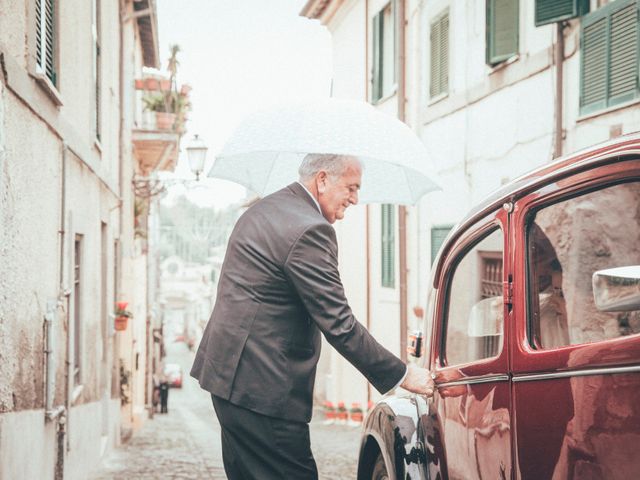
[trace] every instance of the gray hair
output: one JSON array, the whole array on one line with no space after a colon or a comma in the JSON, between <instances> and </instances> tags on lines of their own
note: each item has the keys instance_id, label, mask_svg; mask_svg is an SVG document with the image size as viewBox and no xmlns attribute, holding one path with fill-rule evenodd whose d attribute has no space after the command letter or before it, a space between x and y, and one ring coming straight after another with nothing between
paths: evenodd
<instances>
[{"instance_id":1,"label":"gray hair","mask_svg":"<svg viewBox=\"0 0 640 480\"><path fill-rule=\"evenodd\" d=\"M318 154L310 153L305 156L298 170L299 176L299 180L303 182L310 180L321 170L326 171L328 175L335 178L342 174L350 161L356 161L360 164L356 157L346 155L334 154Z\"/></svg>"}]
</instances>

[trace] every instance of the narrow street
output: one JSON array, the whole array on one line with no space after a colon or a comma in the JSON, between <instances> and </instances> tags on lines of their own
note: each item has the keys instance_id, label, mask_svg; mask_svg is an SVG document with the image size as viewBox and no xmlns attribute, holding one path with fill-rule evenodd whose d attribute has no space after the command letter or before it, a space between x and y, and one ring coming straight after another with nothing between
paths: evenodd
<instances>
[{"instance_id":1,"label":"narrow street","mask_svg":"<svg viewBox=\"0 0 640 480\"><path fill-rule=\"evenodd\" d=\"M184 379L183 388L170 390L167 414L155 414L154 419L146 422L142 429L136 432L130 440L108 456L100 467L92 476L92 480L156 479L161 478L192 479L225 479L221 450L219 425L215 417L209 397L188 374L193 355L182 342L171 346L166 357L166 363L179 363L183 369ZM320 479L333 480L350 480L356 477L357 454L359 446L360 428L340 425L324 425L320 410L311 422L312 447L318 466Z\"/></svg>"}]
</instances>

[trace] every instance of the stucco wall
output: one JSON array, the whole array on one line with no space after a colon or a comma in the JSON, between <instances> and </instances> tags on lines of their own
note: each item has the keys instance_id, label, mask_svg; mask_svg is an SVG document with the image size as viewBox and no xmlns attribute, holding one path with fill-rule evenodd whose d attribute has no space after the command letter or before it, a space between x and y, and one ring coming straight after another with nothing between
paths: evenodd
<instances>
[{"instance_id":1,"label":"stucco wall","mask_svg":"<svg viewBox=\"0 0 640 480\"><path fill-rule=\"evenodd\" d=\"M0 358L0 370L3 381L0 390L0 412L42 407L43 398L43 321L47 301L57 297L57 273L59 215L57 206L59 202L58 187L60 176L60 143L41 122L33 122L31 113L5 88L2 95L4 106L4 144L6 158L3 167L0 219L2 230L0 264L3 274L0 278L0 290L2 297L0 304L0 321L2 328Z\"/></svg>"},{"instance_id":2,"label":"stucco wall","mask_svg":"<svg viewBox=\"0 0 640 480\"><path fill-rule=\"evenodd\" d=\"M0 415L0 479L37 479L54 478L57 451L58 447L55 422L43 422L44 410L31 410ZM106 407L108 414L113 420L107 432L101 432L101 423L97 421L104 412L100 403L92 403L73 408L68 419L69 437L69 449L64 464L64 479L87 479L87 472L91 472L110 446L115 445L119 440L118 418L120 409L118 400L110 400ZM20 442L15 438L18 431L20 436ZM63 445L66 450L66 438Z\"/></svg>"},{"instance_id":3,"label":"stucco wall","mask_svg":"<svg viewBox=\"0 0 640 480\"><path fill-rule=\"evenodd\" d=\"M60 300L53 323L55 371L54 407L65 405L70 398L67 428L71 448L65 458L65 478L86 478L87 469L111 446L119 440L120 406L117 384L117 337L113 337L109 315L113 312L115 263L114 241L119 238L127 257L138 255L133 246L133 210L130 190L131 168L131 143L126 143L124 191L128 193L120 206L118 195L120 176L120 74L119 55L120 19L118 2L102 2L101 33L101 140L96 142L95 115L94 45L91 31L93 3L80 0L59 3L57 89L63 105L57 106L43 86L30 73L33 1L18 2L0 1L0 210L0 363L0 478L54 478L56 422L45 421L45 384L44 321L48 306ZM74 243L76 234L82 235L80 315L80 329L75 328ZM74 366L74 339L80 338L80 385L67 383L67 361ZM128 48L134 49L134 20L124 28L131 39ZM120 227L120 207L124 212L125 233ZM62 214L63 182L65 210ZM133 60L133 53L124 60Z\"/></svg>"},{"instance_id":4,"label":"stucco wall","mask_svg":"<svg viewBox=\"0 0 640 480\"><path fill-rule=\"evenodd\" d=\"M6 54L11 56L20 62L22 67L26 69L26 58L25 39L27 32L27 17L28 9L24 2L19 2L12 0L0 0L0 37L0 44Z\"/></svg>"}]
</instances>

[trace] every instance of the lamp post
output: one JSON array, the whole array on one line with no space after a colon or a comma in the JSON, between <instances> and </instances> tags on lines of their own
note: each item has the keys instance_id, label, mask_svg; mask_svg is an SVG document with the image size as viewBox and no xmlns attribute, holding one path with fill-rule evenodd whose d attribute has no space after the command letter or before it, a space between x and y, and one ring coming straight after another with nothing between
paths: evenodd
<instances>
[{"instance_id":1,"label":"lamp post","mask_svg":"<svg viewBox=\"0 0 640 480\"><path fill-rule=\"evenodd\" d=\"M208 148L203 140L196 133L186 148L187 152L190 169L196 176L196 181L199 181L199 175L203 172Z\"/></svg>"},{"instance_id":2,"label":"lamp post","mask_svg":"<svg viewBox=\"0 0 640 480\"><path fill-rule=\"evenodd\" d=\"M143 198L149 198L154 197L164 192L168 186L180 183L185 184L191 183L191 181L183 179L174 179L168 178L162 179L158 178L156 173L152 171L152 174L146 177L135 175L133 179L134 191L137 196ZM203 172L208 148L204 141L196 133L186 148L188 159L190 169L196 177L196 181L199 181L199 175Z\"/></svg>"}]
</instances>

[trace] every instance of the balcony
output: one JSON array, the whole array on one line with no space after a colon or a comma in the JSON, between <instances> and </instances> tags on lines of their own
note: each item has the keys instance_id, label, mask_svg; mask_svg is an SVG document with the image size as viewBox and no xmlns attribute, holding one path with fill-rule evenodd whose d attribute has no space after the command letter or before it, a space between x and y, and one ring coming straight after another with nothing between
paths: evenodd
<instances>
[{"instance_id":1,"label":"balcony","mask_svg":"<svg viewBox=\"0 0 640 480\"><path fill-rule=\"evenodd\" d=\"M143 122L142 127L134 129L132 133L132 139L134 155L137 161L137 173L142 176L146 177L155 171L173 171L177 163L181 133L175 130L172 124L169 128L163 127L159 127L157 122L154 117L152 120Z\"/></svg>"},{"instance_id":2,"label":"balcony","mask_svg":"<svg viewBox=\"0 0 640 480\"><path fill-rule=\"evenodd\" d=\"M184 84L179 91L170 80L156 76L149 76L142 79L137 79L135 83L136 90L142 91L141 100L145 106L138 124L132 133L132 139L134 155L137 161L136 173L143 177L147 177L154 172L163 171L173 171L177 163L180 139L184 131L185 115L190 107L188 95L191 88Z\"/></svg>"}]
</instances>

